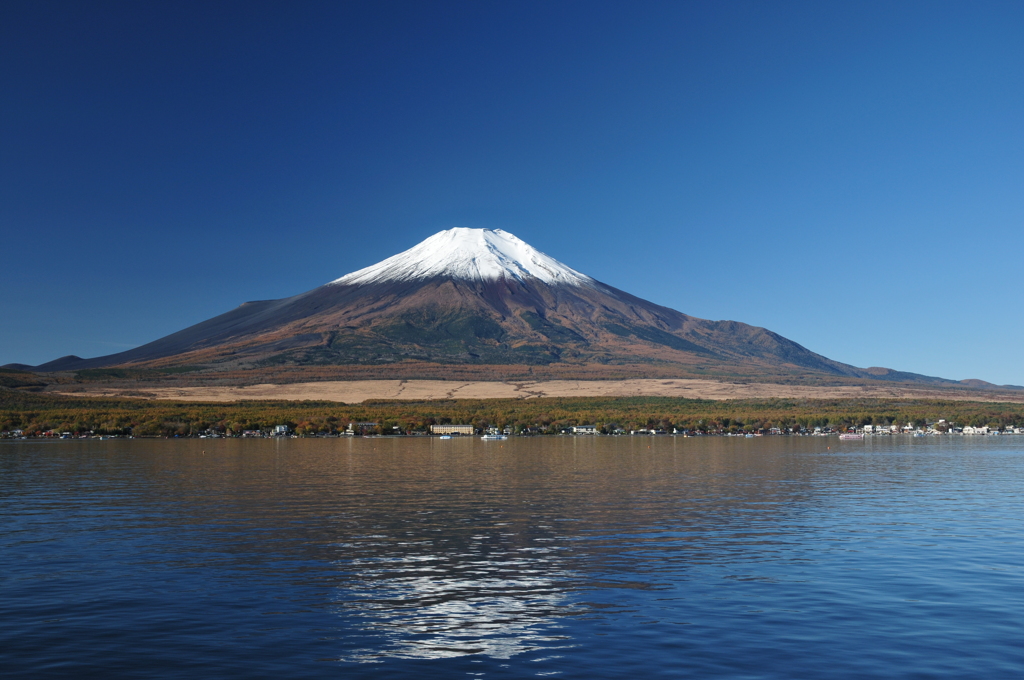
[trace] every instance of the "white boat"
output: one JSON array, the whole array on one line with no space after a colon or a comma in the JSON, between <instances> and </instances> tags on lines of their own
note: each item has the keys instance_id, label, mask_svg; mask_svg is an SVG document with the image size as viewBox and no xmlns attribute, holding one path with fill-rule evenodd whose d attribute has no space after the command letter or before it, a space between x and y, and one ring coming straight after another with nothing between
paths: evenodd
<instances>
[{"instance_id":1,"label":"white boat","mask_svg":"<svg viewBox=\"0 0 1024 680\"><path fill-rule=\"evenodd\" d=\"M450 435L441 435L439 438L443 440L448 440L452 439L452 436Z\"/></svg>"},{"instance_id":2,"label":"white boat","mask_svg":"<svg viewBox=\"0 0 1024 680\"><path fill-rule=\"evenodd\" d=\"M865 435L857 433L844 433L839 435L839 440L863 440Z\"/></svg>"},{"instance_id":3,"label":"white boat","mask_svg":"<svg viewBox=\"0 0 1024 680\"><path fill-rule=\"evenodd\" d=\"M489 434L481 436L481 440L489 441L500 440L507 440L509 436L501 434Z\"/></svg>"}]
</instances>

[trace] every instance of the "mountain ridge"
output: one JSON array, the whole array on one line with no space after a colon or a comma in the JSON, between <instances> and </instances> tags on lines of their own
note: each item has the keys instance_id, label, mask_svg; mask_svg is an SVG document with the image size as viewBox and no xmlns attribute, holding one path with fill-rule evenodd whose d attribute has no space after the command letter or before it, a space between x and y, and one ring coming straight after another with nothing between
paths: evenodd
<instances>
[{"instance_id":1,"label":"mountain ridge","mask_svg":"<svg viewBox=\"0 0 1024 680\"><path fill-rule=\"evenodd\" d=\"M856 379L962 385L956 381L884 369L862 369L824 357L772 331L740 322L702 319L644 300L578 272L505 231L459 228L439 232L406 251L292 297L246 302L227 312L125 352L86 359L70 355L28 369L40 372L73 371L116 366L139 368L195 367L201 371L258 370L281 366L394 365L396 370L411 361L488 366L565 364L592 365L655 365L689 375L724 373L732 375L809 374Z\"/></svg>"}]
</instances>

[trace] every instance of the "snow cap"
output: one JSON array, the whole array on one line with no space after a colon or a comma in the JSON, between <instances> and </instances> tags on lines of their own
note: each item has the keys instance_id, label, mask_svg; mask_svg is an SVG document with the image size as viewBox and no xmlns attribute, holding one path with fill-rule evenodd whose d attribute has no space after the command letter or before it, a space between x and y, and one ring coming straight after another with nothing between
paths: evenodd
<instances>
[{"instance_id":1,"label":"snow cap","mask_svg":"<svg viewBox=\"0 0 1024 680\"><path fill-rule=\"evenodd\" d=\"M597 282L537 250L512 234L499 229L452 228L433 235L412 248L371 266L346 275L330 283L353 285L397 281L408 281L441 277L466 280L537 279L548 284L564 284L578 286L592 286Z\"/></svg>"}]
</instances>

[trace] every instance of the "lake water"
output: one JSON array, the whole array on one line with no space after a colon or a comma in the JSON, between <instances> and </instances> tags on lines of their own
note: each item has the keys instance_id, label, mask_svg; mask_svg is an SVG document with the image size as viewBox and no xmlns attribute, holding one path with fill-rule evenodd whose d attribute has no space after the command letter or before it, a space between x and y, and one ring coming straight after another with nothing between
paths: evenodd
<instances>
[{"instance_id":1,"label":"lake water","mask_svg":"<svg viewBox=\"0 0 1024 680\"><path fill-rule=\"evenodd\" d=\"M0 677L9 678L85 677L354 678L690 677L695 678L1020 678L1024 669L1024 437L877 438L855 443L826 438L545 437L492 442L428 439L76 441L0 443Z\"/></svg>"}]
</instances>

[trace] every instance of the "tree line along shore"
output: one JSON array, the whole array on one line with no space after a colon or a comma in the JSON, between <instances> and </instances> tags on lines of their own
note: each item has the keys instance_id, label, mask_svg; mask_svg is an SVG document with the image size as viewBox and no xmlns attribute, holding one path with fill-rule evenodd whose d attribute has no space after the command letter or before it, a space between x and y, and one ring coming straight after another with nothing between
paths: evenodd
<instances>
[{"instance_id":1,"label":"tree line along shore","mask_svg":"<svg viewBox=\"0 0 1024 680\"><path fill-rule=\"evenodd\" d=\"M949 424L999 429L1024 427L1024 404L906 399L809 399L711 400L664 397L595 397L512 399L461 399L426 401L371 400L358 404L312 401L246 401L231 403L178 402L120 398L88 398L0 389L0 431L9 436L49 436L59 433L146 437L198 436L201 432L239 437L244 431L269 431L282 424L299 436L339 434L352 423L373 424L362 428L366 434L427 434L432 425L469 424L479 431L495 428L521 434L557 434L574 426L593 425L600 432L654 430L709 434L752 433L797 433L821 428L842 431L867 425L923 427L944 421Z\"/></svg>"}]
</instances>

